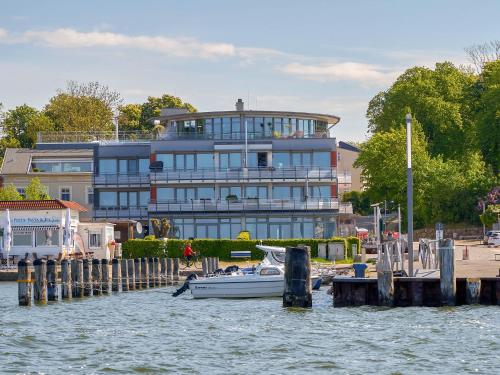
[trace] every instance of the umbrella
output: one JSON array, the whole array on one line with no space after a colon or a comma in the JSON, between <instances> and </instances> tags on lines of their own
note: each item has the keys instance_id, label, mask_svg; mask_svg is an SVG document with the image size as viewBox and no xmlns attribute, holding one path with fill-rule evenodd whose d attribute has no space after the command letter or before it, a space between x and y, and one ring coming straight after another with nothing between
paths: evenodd
<instances>
[{"instance_id":1,"label":"umbrella","mask_svg":"<svg viewBox=\"0 0 500 375\"><path fill-rule=\"evenodd\" d=\"M6 214L4 230L3 244L4 252L6 253L7 257L7 266L9 266L9 254L11 249L12 237L12 229L10 217L10 210L6 208Z\"/></svg>"},{"instance_id":2,"label":"umbrella","mask_svg":"<svg viewBox=\"0 0 500 375\"><path fill-rule=\"evenodd\" d=\"M64 230L64 237L63 235L64 240L64 244L63 244L66 248L68 256L70 254L71 240L71 215L70 210L71 209L67 208L66 213L65 225Z\"/></svg>"}]
</instances>

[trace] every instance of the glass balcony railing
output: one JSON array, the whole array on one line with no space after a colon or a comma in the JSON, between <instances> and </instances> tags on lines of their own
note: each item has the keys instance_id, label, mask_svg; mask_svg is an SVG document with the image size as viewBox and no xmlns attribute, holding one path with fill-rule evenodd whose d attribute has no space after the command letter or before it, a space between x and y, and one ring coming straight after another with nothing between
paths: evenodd
<instances>
[{"instance_id":1,"label":"glass balcony railing","mask_svg":"<svg viewBox=\"0 0 500 375\"><path fill-rule=\"evenodd\" d=\"M150 212L234 212L257 211L294 211L339 210L339 200L335 198L310 198L304 201L283 199L258 199L247 198L243 199L218 200L212 199L204 199L185 201L160 201L162 200L151 201L148 208Z\"/></svg>"},{"instance_id":2,"label":"glass balcony railing","mask_svg":"<svg viewBox=\"0 0 500 375\"><path fill-rule=\"evenodd\" d=\"M97 218L122 219L147 219L148 215L148 211L147 207L102 207L100 208L94 208L94 217Z\"/></svg>"},{"instance_id":3,"label":"glass balcony railing","mask_svg":"<svg viewBox=\"0 0 500 375\"><path fill-rule=\"evenodd\" d=\"M94 175L94 185L104 185L108 186L127 185L125 186L138 185L140 186L145 185L149 185L150 182L149 173L137 173L133 174L98 174Z\"/></svg>"},{"instance_id":4,"label":"glass balcony railing","mask_svg":"<svg viewBox=\"0 0 500 375\"><path fill-rule=\"evenodd\" d=\"M315 181L336 182L336 168L306 167L283 168L265 167L261 168L212 169L188 170L165 170L161 172L151 172L150 177L151 183L161 184L161 183L184 182L245 182L250 181L254 182L279 181Z\"/></svg>"},{"instance_id":5,"label":"glass balcony railing","mask_svg":"<svg viewBox=\"0 0 500 375\"><path fill-rule=\"evenodd\" d=\"M248 132L209 133L183 132L168 131L158 136L160 140L225 140L229 141L233 140L240 141L257 139L290 139L319 138L332 138L328 132L305 133L301 131L282 133L276 131Z\"/></svg>"}]
</instances>

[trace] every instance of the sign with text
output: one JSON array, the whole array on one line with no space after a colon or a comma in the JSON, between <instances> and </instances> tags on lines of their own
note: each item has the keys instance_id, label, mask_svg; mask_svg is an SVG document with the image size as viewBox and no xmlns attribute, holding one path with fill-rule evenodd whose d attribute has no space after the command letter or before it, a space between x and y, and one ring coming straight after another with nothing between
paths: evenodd
<instances>
[{"instance_id":1,"label":"sign with text","mask_svg":"<svg viewBox=\"0 0 500 375\"><path fill-rule=\"evenodd\" d=\"M35 217L17 218L13 218L12 217L11 222L13 226L41 226L56 225L60 225L61 223L61 219L57 217L52 216L50 217Z\"/></svg>"}]
</instances>

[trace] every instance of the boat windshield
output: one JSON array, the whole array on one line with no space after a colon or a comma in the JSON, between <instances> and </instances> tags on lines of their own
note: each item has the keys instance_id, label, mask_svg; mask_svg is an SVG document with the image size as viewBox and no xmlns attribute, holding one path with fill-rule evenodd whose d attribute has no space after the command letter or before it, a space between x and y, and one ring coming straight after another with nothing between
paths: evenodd
<instances>
[{"instance_id":1,"label":"boat windshield","mask_svg":"<svg viewBox=\"0 0 500 375\"><path fill-rule=\"evenodd\" d=\"M283 252L271 251L271 255L274 260L279 263L285 263L285 254L287 253Z\"/></svg>"}]
</instances>

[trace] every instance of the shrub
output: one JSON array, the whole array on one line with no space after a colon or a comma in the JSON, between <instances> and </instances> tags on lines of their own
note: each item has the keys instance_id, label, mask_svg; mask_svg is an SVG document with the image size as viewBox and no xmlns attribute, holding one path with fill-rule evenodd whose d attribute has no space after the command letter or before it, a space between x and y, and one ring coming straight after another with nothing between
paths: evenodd
<instances>
[{"instance_id":1,"label":"shrub","mask_svg":"<svg viewBox=\"0 0 500 375\"><path fill-rule=\"evenodd\" d=\"M144 237L144 240L154 240L157 238L153 235L148 235Z\"/></svg>"},{"instance_id":2,"label":"shrub","mask_svg":"<svg viewBox=\"0 0 500 375\"><path fill-rule=\"evenodd\" d=\"M250 232L248 231L241 231L237 237L236 239L239 240L250 240Z\"/></svg>"},{"instance_id":3,"label":"shrub","mask_svg":"<svg viewBox=\"0 0 500 375\"><path fill-rule=\"evenodd\" d=\"M351 236L353 237L347 237L346 241L347 243L347 251L346 253L348 258L354 258L354 255L358 255L361 250L361 242L359 238L357 237ZM352 245L357 245L357 252L356 254L352 254Z\"/></svg>"},{"instance_id":4,"label":"shrub","mask_svg":"<svg viewBox=\"0 0 500 375\"><path fill-rule=\"evenodd\" d=\"M191 241L192 249L199 255L203 256L218 257L224 261L235 261L231 257L231 251L240 250L247 250L251 251L251 259L256 260L263 259L264 253L256 248L256 245L261 243L261 240L240 240L218 239L196 239ZM169 257L182 257L183 252L186 241L177 239L169 239L168 241L156 240L147 240L135 239L127 241L123 245L123 256L127 258L131 258L155 256L164 256L167 252ZM310 246L312 258L317 257L319 243L336 242L342 242L347 250L347 243L345 238L335 238L330 240L324 239L274 239L262 240L263 245L283 247L303 245Z\"/></svg>"}]
</instances>

